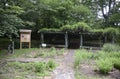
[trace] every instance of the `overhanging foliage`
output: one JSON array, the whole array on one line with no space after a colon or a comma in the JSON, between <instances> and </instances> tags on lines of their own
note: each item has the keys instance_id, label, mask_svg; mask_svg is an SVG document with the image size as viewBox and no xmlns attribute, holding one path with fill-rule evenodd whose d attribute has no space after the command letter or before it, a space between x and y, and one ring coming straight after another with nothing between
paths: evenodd
<instances>
[{"instance_id":1,"label":"overhanging foliage","mask_svg":"<svg viewBox=\"0 0 120 79\"><path fill-rule=\"evenodd\" d=\"M108 27L110 28L106 28L103 33L105 34L116 35L120 33L118 29L119 28Z\"/></svg>"},{"instance_id":2,"label":"overhanging foliage","mask_svg":"<svg viewBox=\"0 0 120 79\"><path fill-rule=\"evenodd\" d=\"M76 23L72 25L65 25L58 29L54 28L43 28L38 31L39 33L42 32L66 32L79 33L93 33L106 34L115 35L120 34L119 30L117 29L119 28L108 27L110 28L100 29L93 29L85 23L83 22L79 22L77 23Z\"/></svg>"},{"instance_id":3,"label":"overhanging foliage","mask_svg":"<svg viewBox=\"0 0 120 79\"><path fill-rule=\"evenodd\" d=\"M38 31L39 32L60 32L58 31L65 32L89 32L91 28L85 23L83 22L78 22L78 23L71 25L65 25L58 29L52 28L43 28Z\"/></svg>"},{"instance_id":4,"label":"overhanging foliage","mask_svg":"<svg viewBox=\"0 0 120 79\"><path fill-rule=\"evenodd\" d=\"M103 34L104 30L105 29L91 29L90 32L95 33L99 33Z\"/></svg>"},{"instance_id":5,"label":"overhanging foliage","mask_svg":"<svg viewBox=\"0 0 120 79\"><path fill-rule=\"evenodd\" d=\"M43 28L39 30L38 33L43 32L57 32L61 30L54 28Z\"/></svg>"},{"instance_id":6,"label":"overhanging foliage","mask_svg":"<svg viewBox=\"0 0 120 79\"><path fill-rule=\"evenodd\" d=\"M75 32L86 32L90 31L91 27L86 24L87 23L82 22L78 22L78 23L71 25L66 25L62 27L61 28L62 31Z\"/></svg>"}]
</instances>

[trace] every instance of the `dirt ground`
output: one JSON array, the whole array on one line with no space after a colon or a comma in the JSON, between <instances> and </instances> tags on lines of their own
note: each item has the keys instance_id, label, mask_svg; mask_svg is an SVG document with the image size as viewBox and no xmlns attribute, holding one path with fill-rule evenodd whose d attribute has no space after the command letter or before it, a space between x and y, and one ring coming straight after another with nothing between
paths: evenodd
<instances>
[{"instance_id":1,"label":"dirt ground","mask_svg":"<svg viewBox=\"0 0 120 79\"><path fill-rule=\"evenodd\" d=\"M43 79L75 79L74 73L75 75L75 73L73 65L74 63L74 56L75 50L68 50L68 51L64 53L65 54L60 56L56 56L53 58L21 58L9 59L5 59L7 61L11 62L15 61L24 62L36 62L43 61L47 61L51 59L54 59L56 62L57 63L59 64L56 69L52 72L51 71L51 75L49 76L44 77ZM95 65L95 61L93 60L89 60L91 61L82 61L84 62L80 65L79 72L82 76L86 76L85 77L84 79L94 79L92 78L97 79L120 79L120 71L119 71L115 69L114 69L107 75L103 75L99 73L96 69ZM28 76L28 79L32 79L32 76ZM0 59L1 60L0 64L1 63L3 63L2 60L4 60L4 59Z\"/></svg>"},{"instance_id":2,"label":"dirt ground","mask_svg":"<svg viewBox=\"0 0 120 79\"><path fill-rule=\"evenodd\" d=\"M88 79L90 78L91 79L91 78L98 79L120 79L120 71L115 69L114 68L111 72L110 71L108 75L106 75L100 74L95 65L95 61L93 60L89 60L91 61L83 61L85 62L81 64L79 69L79 73L80 72L82 76L88 77Z\"/></svg>"}]
</instances>

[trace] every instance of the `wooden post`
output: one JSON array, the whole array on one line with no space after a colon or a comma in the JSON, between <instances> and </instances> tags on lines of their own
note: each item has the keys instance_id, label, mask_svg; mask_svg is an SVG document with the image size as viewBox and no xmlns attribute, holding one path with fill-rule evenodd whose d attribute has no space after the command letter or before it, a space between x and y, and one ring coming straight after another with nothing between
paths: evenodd
<instances>
[{"instance_id":1,"label":"wooden post","mask_svg":"<svg viewBox=\"0 0 120 79\"><path fill-rule=\"evenodd\" d=\"M80 36L80 49L83 45L83 37L81 33Z\"/></svg>"},{"instance_id":2,"label":"wooden post","mask_svg":"<svg viewBox=\"0 0 120 79\"><path fill-rule=\"evenodd\" d=\"M20 42L20 49L22 49L22 42Z\"/></svg>"},{"instance_id":3,"label":"wooden post","mask_svg":"<svg viewBox=\"0 0 120 79\"><path fill-rule=\"evenodd\" d=\"M65 48L68 48L68 33L66 31L65 36Z\"/></svg>"},{"instance_id":4,"label":"wooden post","mask_svg":"<svg viewBox=\"0 0 120 79\"><path fill-rule=\"evenodd\" d=\"M107 35L105 35L105 43L107 43Z\"/></svg>"},{"instance_id":5,"label":"wooden post","mask_svg":"<svg viewBox=\"0 0 120 79\"><path fill-rule=\"evenodd\" d=\"M102 43L101 36L99 40L100 40L100 47L102 47Z\"/></svg>"},{"instance_id":6,"label":"wooden post","mask_svg":"<svg viewBox=\"0 0 120 79\"><path fill-rule=\"evenodd\" d=\"M29 48L31 48L31 42L29 42Z\"/></svg>"},{"instance_id":7,"label":"wooden post","mask_svg":"<svg viewBox=\"0 0 120 79\"><path fill-rule=\"evenodd\" d=\"M41 44L44 43L44 35L45 34L41 33Z\"/></svg>"},{"instance_id":8,"label":"wooden post","mask_svg":"<svg viewBox=\"0 0 120 79\"><path fill-rule=\"evenodd\" d=\"M115 42L115 38L113 34L112 39L112 44L116 43Z\"/></svg>"},{"instance_id":9,"label":"wooden post","mask_svg":"<svg viewBox=\"0 0 120 79\"><path fill-rule=\"evenodd\" d=\"M14 41L12 41L12 52L14 55Z\"/></svg>"}]
</instances>

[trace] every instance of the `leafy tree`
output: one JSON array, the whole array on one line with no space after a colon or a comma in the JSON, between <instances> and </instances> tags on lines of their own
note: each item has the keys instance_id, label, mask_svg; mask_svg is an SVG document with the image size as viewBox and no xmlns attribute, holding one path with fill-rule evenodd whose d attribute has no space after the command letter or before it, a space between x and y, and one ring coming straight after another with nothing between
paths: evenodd
<instances>
[{"instance_id":1,"label":"leafy tree","mask_svg":"<svg viewBox=\"0 0 120 79\"><path fill-rule=\"evenodd\" d=\"M97 1L98 3L98 7L102 13L102 16L104 19L103 23L104 21L104 26L108 27L110 26L114 26L118 25L118 24L117 25L115 20L118 20L119 21L120 18L119 17L115 17L119 15L119 10L120 12L118 5L119 7L120 1L116 0L99 0ZM114 19L114 22L113 20ZM117 23L118 23L118 22L117 22Z\"/></svg>"},{"instance_id":2,"label":"leafy tree","mask_svg":"<svg viewBox=\"0 0 120 79\"><path fill-rule=\"evenodd\" d=\"M12 5L9 4L9 2L5 2L3 6L3 3L0 4L2 7L0 10L1 11L0 16L1 20L0 21L0 35L4 35L5 33L10 39L14 33L14 35L17 35L18 29L19 27L20 29L23 25L24 27L22 19L21 19L17 16L23 12L25 11L21 10L23 9L18 6Z\"/></svg>"},{"instance_id":3,"label":"leafy tree","mask_svg":"<svg viewBox=\"0 0 120 79\"><path fill-rule=\"evenodd\" d=\"M21 19L20 15L24 13L25 13L25 11L24 7L18 6L21 4L25 2L26 1L21 0L15 1L17 0L1 0L0 3L1 8L0 9L0 19L1 17L0 24L0 36L4 36L5 35L11 39L13 36L18 36L18 33L19 29L26 28L25 25L32 25L34 24L28 21L23 21L23 19Z\"/></svg>"},{"instance_id":4,"label":"leafy tree","mask_svg":"<svg viewBox=\"0 0 120 79\"><path fill-rule=\"evenodd\" d=\"M119 29L120 23L120 1L118 0L0 0L0 36L2 36L7 35L8 37L17 36L18 31L22 28L27 29L32 29L36 34L38 30L44 28L55 28L55 29L51 31L56 31L56 29L61 28L63 27L61 26L65 26L65 28L70 26L70 30L71 28L75 28L74 26L82 22L86 24L94 29L96 28L99 29L104 29L107 27L111 27L115 28L118 27ZM99 16L100 15L102 16Z\"/></svg>"}]
</instances>

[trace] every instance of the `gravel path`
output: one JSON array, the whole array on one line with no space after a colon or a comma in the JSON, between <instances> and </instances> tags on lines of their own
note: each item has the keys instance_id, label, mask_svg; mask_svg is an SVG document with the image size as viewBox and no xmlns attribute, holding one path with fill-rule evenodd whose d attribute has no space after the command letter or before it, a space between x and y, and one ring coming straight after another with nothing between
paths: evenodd
<instances>
[{"instance_id":1,"label":"gravel path","mask_svg":"<svg viewBox=\"0 0 120 79\"><path fill-rule=\"evenodd\" d=\"M59 66L53 71L55 76L56 77L52 79L75 79L74 76L73 63L74 58L73 60L74 50L70 50L70 52L62 59L60 60L62 61L59 61ZM59 60L61 59L56 60L58 61Z\"/></svg>"}]
</instances>

